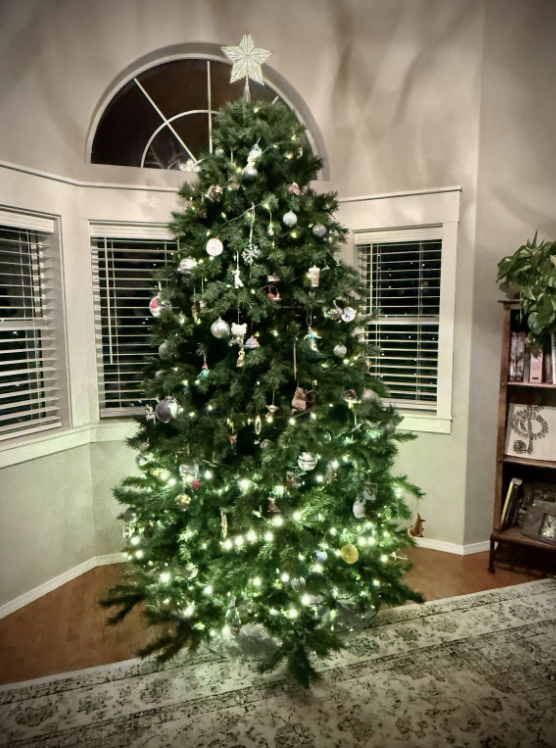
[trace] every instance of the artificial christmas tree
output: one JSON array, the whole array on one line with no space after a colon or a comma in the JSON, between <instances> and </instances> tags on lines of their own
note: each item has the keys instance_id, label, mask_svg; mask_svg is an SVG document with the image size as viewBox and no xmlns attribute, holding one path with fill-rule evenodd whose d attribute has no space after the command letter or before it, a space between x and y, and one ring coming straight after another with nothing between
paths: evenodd
<instances>
[{"instance_id":1,"label":"artificial christmas tree","mask_svg":"<svg viewBox=\"0 0 556 748\"><path fill-rule=\"evenodd\" d=\"M341 648L343 631L353 626L354 616L421 598L400 581L408 565L397 552L413 541L395 523L409 514L402 495L421 493L405 478L391 474L398 443L412 436L395 432L401 417L381 400L387 390L369 372L369 360L378 353L361 337L367 320L358 313L358 300L364 292L355 270L337 259L346 231L332 216L338 205L335 194L317 194L309 185L322 164L313 154L296 115L284 105L239 101L222 108L213 135L214 153L202 157L197 182L182 187L183 211L175 214L171 227L179 243L174 264L159 277L160 289L150 308L157 317L153 341L160 354L146 366L145 392L156 403L130 443L137 450L141 476L127 478L114 494L129 509L125 510L129 580L114 589L102 604L122 606L113 623L141 602L150 624L165 624L162 635L141 652L167 658L187 648L266 633L266 649L259 666L266 671L286 659L289 673L304 685L316 674L314 659Z\"/></svg>"}]
</instances>

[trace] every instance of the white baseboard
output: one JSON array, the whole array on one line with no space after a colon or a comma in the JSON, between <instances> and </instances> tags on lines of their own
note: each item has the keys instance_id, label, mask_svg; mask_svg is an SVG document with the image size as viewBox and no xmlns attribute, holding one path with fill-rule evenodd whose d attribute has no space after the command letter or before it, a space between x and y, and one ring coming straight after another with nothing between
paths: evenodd
<instances>
[{"instance_id":1,"label":"white baseboard","mask_svg":"<svg viewBox=\"0 0 556 748\"><path fill-rule=\"evenodd\" d=\"M119 553L115 553L102 556L94 557L61 574L0 607L0 619L7 616L88 571L98 566L119 563L124 560L123 554Z\"/></svg>"},{"instance_id":2,"label":"white baseboard","mask_svg":"<svg viewBox=\"0 0 556 748\"><path fill-rule=\"evenodd\" d=\"M463 545L437 540L425 538L416 538L415 540L418 547L459 555L468 555L488 551L490 547L490 543L489 540L473 544Z\"/></svg>"}]
</instances>

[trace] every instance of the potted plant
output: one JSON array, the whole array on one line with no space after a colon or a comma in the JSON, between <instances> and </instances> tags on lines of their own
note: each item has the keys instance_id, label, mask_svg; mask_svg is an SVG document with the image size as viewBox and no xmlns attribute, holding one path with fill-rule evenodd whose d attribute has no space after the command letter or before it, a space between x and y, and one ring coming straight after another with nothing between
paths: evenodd
<instances>
[{"instance_id":1,"label":"potted plant","mask_svg":"<svg viewBox=\"0 0 556 748\"><path fill-rule=\"evenodd\" d=\"M508 294L519 299L521 315L525 317L529 330L528 337L532 348L541 347L551 334L556 334L556 242L543 241L537 245L537 233L533 239L522 246L512 255L505 257L499 262L497 279L501 284L501 289Z\"/></svg>"}]
</instances>

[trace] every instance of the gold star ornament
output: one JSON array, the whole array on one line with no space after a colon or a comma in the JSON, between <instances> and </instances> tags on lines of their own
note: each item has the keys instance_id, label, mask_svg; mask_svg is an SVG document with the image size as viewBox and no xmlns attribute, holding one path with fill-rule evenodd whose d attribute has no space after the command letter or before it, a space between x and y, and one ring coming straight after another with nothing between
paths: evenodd
<instances>
[{"instance_id":1,"label":"gold star ornament","mask_svg":"<svg viewBox=\"0 0 556 748\"><path fill-rule=\"evenodd\" d=\"M249 79L261 84L264 84L261 65L265 63L272 53L270 51L260 48L256 48L249 32L246 30L238 46L223 47L222 50L228 59L233 63L230 82L233 83L244 78L246 79L245 90L245 98L249 101Z\"/></svg>"}]
</instances>

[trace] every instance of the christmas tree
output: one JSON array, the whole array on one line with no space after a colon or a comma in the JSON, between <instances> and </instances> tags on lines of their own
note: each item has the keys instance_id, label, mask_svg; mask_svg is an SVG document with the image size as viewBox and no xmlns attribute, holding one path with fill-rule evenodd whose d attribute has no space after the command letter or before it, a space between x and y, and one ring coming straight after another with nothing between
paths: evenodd
<instances>
[{"instance_id":1,"label":"christmas tree","mask_svg":"<svg viewBox=\"0 0 556 748\"><path fill-rule=\"evenodd\" d=\"M167 659L180 651L265 631L267 646L259 668L270 671L285 659L289 674L305 685L316 675L315 662L342 647L342 638L355 619L380 608L422 598L401 582L408 565L398 551L412 542L396 521L410 516L402 496L421 492L406 479L391 473L399 442L413 437L395 430L401 416L382 400L388 391L368 370L376 350L362 338L367 319L357 311L364 290L356 270L337 259L347 231L332 217L338 206L336 194L318 194L309 185L322 164L313 154L297 116L284 105L239 100L221 109L213 135L214 152L202 157L196 182L182 187L183 211L175 213L171 227L178 243L174 265L160 275L160 289L150 305L155 317L153 342L160 353L146 365L145 392L156 404L129 443L138 450L139 477L128 477L114 493L126 509L128 580L114 588L103 604L121 606L111 621L116 623L140 603L150 624L162 624L162 634L141 652Z\"/></svg>"}]
</instances>

